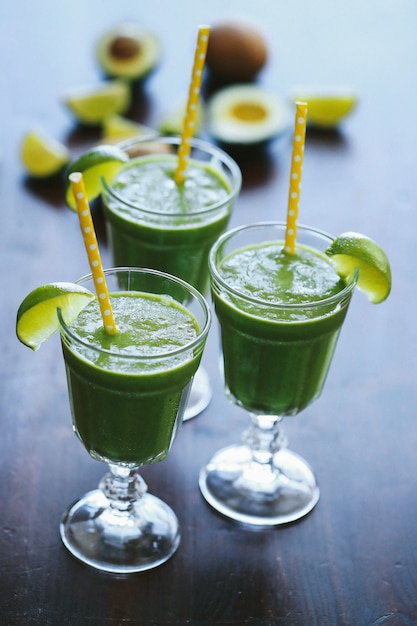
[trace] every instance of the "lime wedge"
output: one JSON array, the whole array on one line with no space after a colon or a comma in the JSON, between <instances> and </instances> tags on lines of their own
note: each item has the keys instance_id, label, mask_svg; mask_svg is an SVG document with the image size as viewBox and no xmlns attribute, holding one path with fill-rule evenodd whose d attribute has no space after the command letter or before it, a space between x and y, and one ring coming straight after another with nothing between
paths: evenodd
<instances>
[{"instance_id":1,"label":"lime wedge","mask_svg":"<svg viewBox=\"0 0 417 626\"><path fill-rule=\"evenodd\" d=\"M338 236L325 251L333 263L339 275L347 279L352 278L356 268L359 271L357 287L365 292L371 302L380 303L388 297L391 289L391 271L389 262L385 253L376 242L364 235L352 232L348 232Z\"/></svg>"},{"instance_id":2,"label":"lime wedge","mask_svg":"<svg viewBox=\"0 0 417 626\"><path fill-rule=\"evenodd\" d=\"M150 135L150 136L158 134L157 131L153 130L153 129L117 114L115 114L110 116L103 121L103 138L106 140L115 140L122 141L122 140L146 135Z\"/></svg>"},{"instance_id":3,"label":"lime wedge","mask_svg":"<svg viewBox=\"0 0 417 626\"><path fill-rule=\"evenodd\" d=\"M48 284L35 289L24 298L17 312L16 329L17 337L22 343L36 351L42 343L58 330L59 324L56 309L61 308L63 318L67 324L71 323L94 296L90 291L76 284L60 282Z\"/></svg>"},{"instance_id":4,"label":"lime wedge","mask_svg":"<svg viewBox=\"0 0 417 626\"><path fill-rule=\"evenodd\" d=\"M307 103L308 107L308 124L319 127L328 128L335 128L347 115L351 113L357 103L357 95L350 89L340 88L316 90L305 88L298 88L292 95L293 101L302 101Z\"/></svg>"},{"instance_id":5,"label":"lime wedge","mask_svg":"<svg viewBox=\"0 0 417 626\"><path fill-rule=\"evenodd\" d=\"M163 134L168 135L181 135L183 131L187 105L183 102L180 102L171 109L166 112L157 120L156 125L157 129ZM200 99L196 106L196 113L194 130L194 134L198 134L201 130L204 118L204 109Z\"/></svg>"},{"instance_id":6,"label":"lime wedge","mask_svg":"<svg viewBox=\"0 0 417 626\"><path fill-rule=\"evenodd\" d=\"M88 200L90 201L98 197L101 192L101 177L110 185L120 170L123 164L129 160L128 155L122 150L116 146L108 145L102 145L91 149L83 154L77 159L71 162L66 172L65 193L66 202L71 209L76 210L75 202L68 177L72 172L79 172L83 174L83 178Z\"/></svg>"},{"instance_id":7,"label":"lime wedge","mask_svg":"<svg viewBox=\"0 0 417 626\"><path fill-rule=\"evenodd\" d=\"M70 153L66 146L59 142L42 130L31 130L25 134L22 141L21 148L21 158L26 171L30 176L40 178L52 176L58 173L70 161Z\"/></svg>"},{"instance_id":8,"label":"lime wedge","mask_svg":"<svg viewBox=\"0 0 417 626\"><path fill-rule=\"evenodd\" d=\"M129 108L131 97L129 86L125 81L114 80L87 87L78 89L69 93L64 97L64 101L67 106L72 112L79 122L89 125L95 125L100 124L110 115L123 113Z\"/></svg>"}]
</instances>

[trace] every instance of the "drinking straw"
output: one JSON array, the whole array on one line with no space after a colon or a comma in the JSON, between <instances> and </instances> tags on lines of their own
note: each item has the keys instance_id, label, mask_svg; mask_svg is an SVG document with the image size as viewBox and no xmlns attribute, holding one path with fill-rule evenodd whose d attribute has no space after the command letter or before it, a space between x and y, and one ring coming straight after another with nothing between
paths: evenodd
<instances>
[{"instance_id":1,"label":"drinking straw","mask_svg":"<svg viewBox=\"0 0 417 626\"><path fill-rule=\"evenodd\" d=\"M191 147L191 139L193 135L196 121L197 108L207 49L210 27L208 26L200 26L199 28L191 79L185 116L184 123L178 155L178 164L174 176L176 183L183 183L186 177L186 169Z\"/></svg>"},{"instance_id":2,"label":"drinking straw","mask_svg":"<svg viewBox=\"0 0 417 626\"><path fill-rule=\"evenodd\" d=\"M108 334L116 334L117 330L110 301L105 275L103 269L90 209L85 190L82 174L77 171L69 175L70 182L75 201L81 229L83 236L86 249L102 317L104 329Z\"/></svg>"},{"instance_id":3,"label":"drinking straw","mask_svg":"<svg viewBox=\"0 0 417 626\"><path fill-rule=\"evenodd\" d=\"M285 251L291 254L295 253L295 246L297 230L297 224L303 160L307 115L307 103L301 102L296 102L295 127L294 132L290 179L285 240Z\"/></svg>"}]
</instances>

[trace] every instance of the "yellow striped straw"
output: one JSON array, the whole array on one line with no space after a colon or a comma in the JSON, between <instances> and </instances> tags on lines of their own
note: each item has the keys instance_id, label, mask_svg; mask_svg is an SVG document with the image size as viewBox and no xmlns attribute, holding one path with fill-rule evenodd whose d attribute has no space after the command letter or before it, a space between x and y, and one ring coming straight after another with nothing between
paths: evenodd
<instances>
[{"instance_id":1,"label":"yellow striped straw","mask_svg":"<svg viewBox=\"0 0 417 626\"><path fill-rule=\"evenodd\" d=\"M186 171L188 159L191 148L191 139L194 133L197 112L197 108L206 55L210 29L210 26L200 26L199 28L191 80L185 116L184 120L184 124L178 156L178 164L174 176L176 183L183 183L186 177Z\"/></svg>"},{"instance_id":2,"label":"yellow striped straw","mask_svg":"<svg viewBox=\"0 0 417 626\"><path fill-rule=\"evenodd\" d=\"M109 334L116 334L117 330L114 319L108 291L93 223L91 213L86 194L82 174L77 171L69 175L70 182L76 205L80 225L82 232L95 287L97 296L99 303L104 329Z\"/></svg>"},{"instance_id":3,"label":"yellow striped straw","mask_svg":"<svg viewBox=\"0 0 417 626\"><path fill-rule=\"evenodd\" d=\"M285 240L285 251L291 254L295 253L295 246L297 230L297 224L303 160L307 117L307 103L301 102L296 102L295 129L294 128L293 146L291 166L289 195L288 200L287 218Z\"/></svg>"}]
</instances>

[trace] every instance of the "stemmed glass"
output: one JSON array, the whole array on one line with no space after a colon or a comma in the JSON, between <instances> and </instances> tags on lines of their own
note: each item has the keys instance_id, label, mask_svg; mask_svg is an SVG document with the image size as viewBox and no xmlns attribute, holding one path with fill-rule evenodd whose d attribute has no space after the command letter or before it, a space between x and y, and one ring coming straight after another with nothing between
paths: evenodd
<instances>
[{"instance_id":1,"label":"stemmed glass","mask_svg":"<svg viewBox=\"0 0 417 626\"><path fill-rule=\"evenodd\" d=\"M260 285L269 269L264 266L260 274L247 272L239 286L222 272L222 266L238 249L271 246L282 251L286 224L267 222L237 228L221 236L210 251L209 266L213 299L221 332L226 396L233 402L249 412L252 425L243 433L243 443L227 447L217 452L200 473L199 485L203 495L210 505L225 516L247 524L270 526L295 521L310 512L319 499L319 489L313 471L305 460L287 448L285 435L281 424L284 417L295 415L316 399L321 393L356 281L356 276L342 285L336 294L314 301L305 296L300 301L284 304L262 297L249 295L253 280ZM330 236L312 228L300 226L297 232L298 244L314 250L319 256L332 241ZM322 278L314 273L312 280L317 283ZM272 265L273 280L279 280Z\"/></svg>"},{"instance_id":2,"label":"stemmed glass","mask_svg":"<svg viewBox=\"0 0 417 626\"><path fill-rule=\"evenodd\" d=\"M119 333L126 338L121 348L103 338L98 341L90 331L90 323L84 320L68 326L58 310L60 330L74 430L91 456L108 464L110 470L101 481L98 489L89 492L67 510L62 520L60 529L63 542L72 554L85 563L100 570L116 573L138 572L155 567L167 560L177 549L180 539L177 517L168 505L147 491L147 487L137 470L143 465L163 460L168 453L182 420L193 376L199 365L210 324L210 312L205 300L198 291L183 281L158 271L126 268L105 270L108 288L114 303L120 300L118 314L122 327ZM171 347L147 347L148 327L162 328L165 311L148 314L146 328L137 322L133 323L133 339L124 332L126 320L122 315L125 305L119 297L126 294L130 296L129 320L141 318L143 308L162 299L170 310L180 311L179 325L191 315L196 331ZM94 292L93 280L90 274L77 282ZM139 348L135 348L135 336L146 337Z\"/></svg>"},{"instance_id":3,"label":"stemmed glass","mask_svg":"<svg viewBox=\"0 0 417 626\"><path fill-rule=\"evenodd\" d=\"M224 151L202 140L191 138L188 171L193 167L193 174L177 187L173 177L177 162L181 138L176 136L145 136L119 143L120 147L130 158L111 185L102 180L102 197L107 230L115 266L149 267L172 274L188 282L204 294L208 287L208 256L210 247L227 226L236 199L241 187L241 172L235 161ZM212 394L208 375L201 366L195 376L184 419L188 419L197 415L208 405ZM172 175L149 182L153 174L143 167L160 163ZM199 171L212 173L210 177L197 175Z\"/></svg>"}]
</instances>

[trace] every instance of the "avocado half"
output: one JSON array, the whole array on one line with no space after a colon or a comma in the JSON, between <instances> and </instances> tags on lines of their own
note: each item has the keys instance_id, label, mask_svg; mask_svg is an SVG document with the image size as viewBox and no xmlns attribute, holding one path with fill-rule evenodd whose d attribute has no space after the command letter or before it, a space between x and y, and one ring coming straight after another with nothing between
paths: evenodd
<instances>
[{"instance_id":1,"label":"avocado half","mask_svg":"<svg viewBox=\"0 0 417 626\"><path fill-rule=\"evenodd\" d=\"M120 78L129 81L138 81L143 79L157 66L161 57L161 48L159 40L156 35L139 24L131 22L126 22L116 25L101 35L97 43L96 53L98 62L107 76Z\"/></svg>"},{"instance_id":2,"label":"avocado half","mask_svg":"<svg viewBox=\"0 0 417 626\"><path fill-rule=\"evenodd\" d=\"M290 121L290 110L286 101L264 88L254 84L249 85L244 84L227 87L220 90L212 97L208 104L209 131L214 138L225 144L245 145L262 144L280 135L289 129Z\"/></svg>"}]
</instances>

